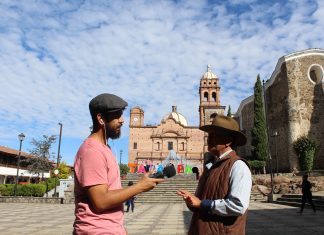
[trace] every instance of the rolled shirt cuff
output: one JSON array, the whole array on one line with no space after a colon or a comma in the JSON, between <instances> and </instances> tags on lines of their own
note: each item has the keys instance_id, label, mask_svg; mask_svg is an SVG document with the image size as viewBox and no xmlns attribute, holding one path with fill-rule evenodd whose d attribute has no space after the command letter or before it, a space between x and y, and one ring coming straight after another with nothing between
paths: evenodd
<instances>
[{"instance_id":1,"label":"rolled shirt cuff","mask_svg":"<svg viewBox=\"0 0 324 235\"><path fill-rule=\"evenodd\" d=\"M200 210L207 212L210 212L211 210L211 208L213 200L209 200L205 199L201 201Z\"/></svg>"}]
</instances>

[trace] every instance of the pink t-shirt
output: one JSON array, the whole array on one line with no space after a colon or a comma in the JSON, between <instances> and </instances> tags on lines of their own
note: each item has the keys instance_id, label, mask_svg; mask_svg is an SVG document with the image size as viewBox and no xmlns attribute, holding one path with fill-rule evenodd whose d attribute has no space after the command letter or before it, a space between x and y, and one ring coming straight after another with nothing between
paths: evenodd
<instances>
[{"instance_id":1,"label":"pink t-shirt","mask_svg":"<svg viewBox=\"0 0 324 235\"><path fill-rule=\"evenodd\" d=\"M115 158L110 148L104 145L98 141L92 138L87 138L81 146L76 156L74 165L75 175L75 211L74 234L78 234L82 235L87 234L91 235L100 234L107 234L122 235L126 234L124 226L123 206L121 203L118 207L99 213L97 213L91 210L90 203L84 187L102 184L108 184L109 190L122 189L120 177L119 168Z\"/></svg>"}]
</instances>

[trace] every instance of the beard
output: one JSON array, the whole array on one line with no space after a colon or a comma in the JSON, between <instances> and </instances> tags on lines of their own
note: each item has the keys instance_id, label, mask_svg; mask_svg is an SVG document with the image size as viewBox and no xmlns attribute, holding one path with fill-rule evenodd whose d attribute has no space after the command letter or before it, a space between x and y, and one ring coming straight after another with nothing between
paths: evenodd
<instances>
[{"instance_id":1,"label":"beard","mask_svg":"<svg viewBox=\"0 0 324 235\"><path fill-rule=\"evenodd\" d=\"M116 139L120 137L121 133L120 129L114 129L112 128L108 125L106 125L106 138Z\"/></svg>"}]
</instances>

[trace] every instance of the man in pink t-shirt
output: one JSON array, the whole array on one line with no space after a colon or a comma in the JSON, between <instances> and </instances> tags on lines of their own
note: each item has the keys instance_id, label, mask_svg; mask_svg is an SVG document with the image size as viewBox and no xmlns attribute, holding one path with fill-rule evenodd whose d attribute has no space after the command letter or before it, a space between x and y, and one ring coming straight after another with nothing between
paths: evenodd
<instances>
[{"instance_id":1,"label":"man in pink t-shirt","mask_svg":"<svg viewBox=\"0 0 324 235\"><path fill-rule=\"evenodd\" d=\"M153 189L158 183L163 181L163 179L150 178L146 173L143 178L133 185L123 189L121 185L119 169L116 159L110 148L107 144L109 138L114 139L119 137L121 128L124 121L122 115L123 111L128 104L121 98L111 94L101 94L92 99L89 104L90 111L93 123L93 130L90 136L84 142L81 146L76 156L74 165L75 175L75 216L74 229L73 233L80 235L87 234L91 235L102 234L107 234L122 235L127 234L124 225L124 221L123 202L139 193Z\"/></svg>"}]
</instances>

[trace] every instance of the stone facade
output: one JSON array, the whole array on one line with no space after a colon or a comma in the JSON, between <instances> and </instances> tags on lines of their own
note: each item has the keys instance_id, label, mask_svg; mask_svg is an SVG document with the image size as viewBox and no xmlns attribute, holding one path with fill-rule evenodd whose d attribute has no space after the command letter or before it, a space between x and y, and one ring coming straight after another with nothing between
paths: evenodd
<instances>
[{"instance_id":1,"label":"stone facade","mask_svg":"<svg viewBox=\"0 0 324 235\"><path fill-rule=\"evenodd\" d=\"M149 160L154 166L158 163L163 163L169 155L172 149L180 159L180 163L198 167L202 173L203 154L207 151L206 138L205 133L199 130L199 126L188 126L185 117L178 112L176 106L172 106L172 111L164 116L160 124L155 126L144 125L144 111L139 107L135 107L130 110L130 126L128 158L131 173L136 171L136 166ZM210 115L213 113L224 113L225 107L220 105L220 87L218 77L214 74L208 65L206 73L201 77L199 91L200 96L199 117L200 115L199 125L203 125L210 121Z\"/></svg>"},{"instance_id":2,"label":"stone facade","mask_svg":"<svg viewBox=\"0 0 324 235\"><path fill-rule=\"evenodd\" d=\"M293 142L301 136L306 135L313 137L319 141L321 145L315 156L314 169L324 169L324 111L323 77L324 57L324 50L320 49L309 49L284 56L279 59L276 68L271 77L264 85L265 97L265 105L268 128L269 142L272 159L272 164L275 170L278 166L279 171L292 171L299 168L298 158L293 149ZM251 130L253 126L253 96L242 101L236 115L240 123L240 127L246 134L248 138L247 145L239 148L239 154L244 157L251 155Z\"/></svg>"},{"instance_id":3,"label":"stone facade","mask_svg":"<svg viewBox=\"0 0 324 235\"><path fill-rule=\"evenodd\" d=\"M203 148L204 132L200 131L198 127L190 126L186 126L178 120L170 115L167 119L162 121L158 126L130 126L129 145L129 166L143 163L149 159L154 166L157 163L162 163L166 158L171 150L174 150L184 163L186 161L190 161L192 166L200 166L203 158ZM138 107L131 110L131 118L133 117L132 112L137 112ZM144 120L144 114L143 112L142 120Z\"/></svg>"}]
</instances>

